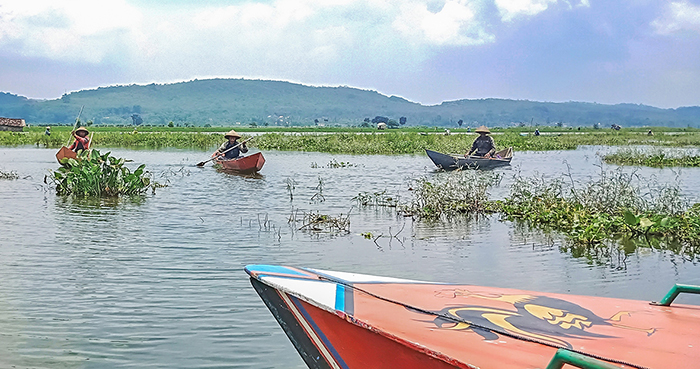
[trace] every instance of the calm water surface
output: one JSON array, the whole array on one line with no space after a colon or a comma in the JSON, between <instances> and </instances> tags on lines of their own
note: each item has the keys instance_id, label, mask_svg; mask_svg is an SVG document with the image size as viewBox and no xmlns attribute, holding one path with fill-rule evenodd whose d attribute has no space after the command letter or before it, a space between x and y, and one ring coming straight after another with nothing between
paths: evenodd
<instances>
[{"instance_id":1,"label":"calm water surface","mask_svg":"<svg viewBox=\"0 0 700 369\"><path fill-rule=\"evenodd\" d=\"M0 180L0 367L35 368L215 368L306 368L298 355L252 288L242 267L250 263L266 263L321 268L407 278L645 300L660 299L674 283L700 284L700 266L668 252L640 249L625 258L614 257L597 263L559 251L562 241L492 217L471 221L428 224L397 216L390 209L354 209L352 198L362 191L383 191L408 199L410 178L437 175L425 156L355 156L289 152L267 152L261 178L246 178L193 166L209 155L200 151L177 150L159 151L111 150L115 156L133 159L133 167L144 162L157 180L170 185L140 200L123 200L113 203L76 201L60 198L42 180L56 166L53 150L30 148L0 148L0 171L16 171L21 180ZM594 178L601 168L596 152L606 148L589 147L567 152L517 153L511 168L498 170L503 174L502 185L491 192L497 197L504 195L514 174L559 176L568 171L577 182ZM294 209L334 215L351 213L350 235L310 234L287 222ZM700 201L700 170L645 169L637 172L653 181L680 181L689 201ZM394 239L365 240L359 233L397 234ZM333 159L358 165L344 168L325 167ZM320 183L325 202L311 201ZM680 302L700 303L697 299L682 296Z\"/></svg>"}]
</instances>

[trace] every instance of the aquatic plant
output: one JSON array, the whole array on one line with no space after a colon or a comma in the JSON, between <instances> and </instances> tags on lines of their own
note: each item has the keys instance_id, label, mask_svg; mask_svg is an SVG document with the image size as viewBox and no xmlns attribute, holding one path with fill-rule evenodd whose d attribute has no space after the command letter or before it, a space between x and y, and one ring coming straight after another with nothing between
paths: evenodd
<instances>
[{"instance_id":1,"label":"aquatic plant","mask_svg":"<svg viewBox=\"0 0 700 369\"><path fill-rule=\"evenodd\" d=\"M386 190L379 192L361 192L356 196L351 199L359 204L358 205L365 207L371 206L384 207L397 207L399 204L400 198L398 195L394 196L388 195Z\"/></svg>"},{"instance_id":2,"label":"aquatic plant","mask_svg":"<svg viewBox=\"0 0 700 369\"><path fill-rule=\"evenodd\" d=\"M0 179L3 180L14 180L19 179L19 175L14 171L5 172L5 171L0 170Z\"/></svg>"},{"instance_id":3,"label":"aquatic plant","mask_svg":"<svg viewBox=\"0 0 700 369\"><path fill-rule=\"evenodd\" d=\"M292 211L287 223L302 223L296 230L316 232L343 233L350 233L350 221L349 219L352 208L345 216L341 213L338 217L312 211L308 212L302 211L300 215L298 208L296 211Z\"/></svg>"},{"instance_id":4,"label":"aquatic plant","mask_svg":"<svg viewBox=\"0 0 700 369\"><path fill-rule=\"evenodd\" d=\"M123 195L140 195L151 189L154 193L156 188L166 186L151 180L151 174L145 170L145 164L141 165L133 172L125 165L126 159L110 156L110 152L103 154L94 149L80 153L78 160L72 159L65 160L63 166L46 177L55 185L57 194L64 195L101 197L113 197Z\"/></svg>"},{"instance_id":5,"label":"aquatic plant","mask_svg":"<svg viewBox=\"0 0 700 369\"><path fill-rule=\"evenodd\" d=\"M495 172L471 171L457 171L453 172L441 173L431 177L419 177L412 186L413 196L410 202L400 206L401 212L423 218L433 219L460 214L480 214L494 212L491 203L488 199L488 189L492 186L498 184L501 179L501 175Z\"/></svg>"},{"instance_id":6,"label":"aquatic plant","mask_svg":"<svg viewBox=\"0 0 700 369\"><path fill-rule=\"evenodd\" d=\"M645 166L661 168L662 167L700 167L700 156L695 149L692 151L688 150L671 152L659 149L649 150L625 148L613 153L607 154L603 156L603 160L609 164Z\"/></svg>"},{"instance_id":7,"label":"aquatic plant","mask_svg":"<svg viewBox=\"0 0 700 369\"><path fill-rule=\"evenodd\" d=\"M573 245L586 246L599 246L610 240L643 237L650 242L680 243L694 249L700 245L700 204L689 208L680 196L680 191L677 185L650 188L646 194L642 194L640 182L650 182L645 179L637 179L635 174L618 171L602 172L599 178L578 188L573 185L567 187L562 179L547 179L536 176L525 178L516 178L511 188L510 194L505 200L496 202L495 207L509 219L526 220L531 226L558 231L567 236Z\"/></svg>"}]
</instances>

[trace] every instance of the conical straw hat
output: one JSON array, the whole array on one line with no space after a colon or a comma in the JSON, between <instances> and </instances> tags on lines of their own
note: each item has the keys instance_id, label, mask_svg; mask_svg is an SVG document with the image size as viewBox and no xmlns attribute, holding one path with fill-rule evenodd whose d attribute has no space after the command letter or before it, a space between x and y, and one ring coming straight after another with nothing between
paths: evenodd
<instances>
[{"instance_id":1,"label":"conical straw hat","mask_svg":"<svg viewBox=\"0 0 700 369\"><path fill-rule=\"evenodd\" d=\"M75 130L75 132L76 134L81 131L83 131L87 133L89 133L89 132L86 127L82 126Z\"/></svg>"},{"instance_id":2,"label":"conical straw hat","mask_svg":"<svg viewBox=\"0 0 700 369\"><path fill-rule=\"evenodd\" d=\"M485 133L489 134L491 133L489 129L484 125L483 125L479 127L474 131L477 133Z\"/></svg>"},{"instance_id":3,"label":"conical straw hat","mask_svg":"<svg viewBox=\"0 0 700 369\"><path fill-rule=\"evenodd\" d=\"M224 135L225 138L230 137L242 138L240 137L243 137L234 131L236 130L232 130L228 132Z\"/></svg>"}]
</instances>

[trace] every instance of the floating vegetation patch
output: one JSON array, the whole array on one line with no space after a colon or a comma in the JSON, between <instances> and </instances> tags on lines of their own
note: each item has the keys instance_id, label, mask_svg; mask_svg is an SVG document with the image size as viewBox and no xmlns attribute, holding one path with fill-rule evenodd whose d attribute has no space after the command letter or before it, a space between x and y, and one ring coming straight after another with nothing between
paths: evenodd
<instances>
[{"instance_id":1,"label":"floating vegetation patch","mask_svg":"<svg viewBox=\"0 0 700 369\"><path fill-rule=\"evenodd\" d=\"M616 240L628 245L634 240L644 239L648 246L659 248L674 248L681 254L693 257L700 251L700 203L689 208L680 195L678 186L666 186L650 187L642 192L640 183L650 183L645 179L640 179L636 175L617 171L601 172L599 178L578 188L560 179L547 180L542 177L517 178L511 187L510 195L504 201L497 201L495 207L509 219L525 220L532 226L562 232L571 242L572 250L593 250L589 247L604 247L606 242Z\"/></svg>"},{"instance_id":2,"label":"floating vegetation patch","mask_svg":"<svg viewBox=\"0 0 700 369\"><path fill-rule=\"evenodd\" d=\"M436 219L446 216L451 216L459 214L477 214L490 213L494 211L488 197L488 188L500 183L501 175L495 172L471 171L462 171L444 173L430 177L419 177L413 186L413 197L410 203L401 205L401 211L405 214L418 216L419 218Z\"/></svg>"},{"instance_id":3,"label":"floating vegetation patch","mask_svg":"<svg viewBox=\"0 0 700 369\"><path fill-rule=\"evenodd\" d=\"M350 211L345 215L341 214L336 217L318 212L301 212L301 214L298 209L293 211L288 220L290 224L301 225L297 227L297 230L315 232L342 233L350 233Z\"/></svg>"},{"instance_id":4,"label":"floating vegetation patch","mask_svg":"<svg viewBox=\"0 0 700 369\"><path fill-rule=\"evenodd\" d=\"M351 200L353 200L359 205L363 207L375 206L376 207L397 207L399 203L400 196L392 196L388 194L386 190L379 192L361 192Z\"/></svg>"},{"instance_id":5,"label":"floating vegetation patch","mask_svg":"<svg viewBox=\"0 0 700 369\"><path fill-rule=\"evenodd\" d=\"M353 167L357 167L361 166L360 164L356 164L349 162L343 162L341 161L339 162L334 158L329 161L329 163L324 166L319 166L316 162L312 162L311 164L311 168L342 168Z\"/></svg>"},{"instance_id":6,"label":"floating vegetation patch","mask_svg":"<svg viewBox=\"0 0 700 369\"><path fill-rule=\"evenodd\" d=\"M0 170L0 180L15 180L19 179L19 175L14 171L5 172L5 171Z\"/></svg>"},{"instance_id":7,"label":"floating vegetation patch","mask_svg":"<svg viewBox=\"0 0 700 369\"><path fill-rule=\"evenodd\" d=\"M697 150L667 151L669 150L653 149L624 148L614 153L607 154L603 156L603 160L608 164L627 165L655 167L659 168L664 167L700 167L700 155Z\"/></svg>"},{"instance_id":8,"label":"floating vegetation patch","mask_svg":"<svg viewBox=\"0 0 700 369\"><path fill-rule=\"evenodd\" d=\"M125 165L126 159L111 157L109 153L101 154L95 149L82 152L77 159L68 159L63 166L46 177L45 181L49 180L55 185L57 194L62 195L70 195L90 197L114 197L122 195L138 195L143 194L150 190L155 194L155 189L164 185L151 180L151 173L145 170L145 164L140 166L133 172Z\"/></svg>"}]
</instances>

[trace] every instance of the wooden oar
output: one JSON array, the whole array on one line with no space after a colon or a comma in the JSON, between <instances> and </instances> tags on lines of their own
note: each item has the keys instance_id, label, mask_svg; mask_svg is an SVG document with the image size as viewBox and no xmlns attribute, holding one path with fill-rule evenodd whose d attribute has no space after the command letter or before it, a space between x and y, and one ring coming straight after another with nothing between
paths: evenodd
<instances>
[{"instance_id":1,"label":"wooden oar","mask_svg":"<svg viewBox=\"0 0 700 369\"><path fill-rule=\"evenodd\" d=\"M228 149L222 152L221 154L225 154L227 152L236 148L250 140L254 138L254 136L247 139ZM200 167L204 166L207 162L211 161L217 158L219 156L215 156L205 161L197 163L196 165L199 167Z\"/></svg>"}]
</instances>

